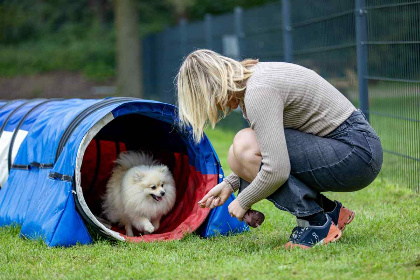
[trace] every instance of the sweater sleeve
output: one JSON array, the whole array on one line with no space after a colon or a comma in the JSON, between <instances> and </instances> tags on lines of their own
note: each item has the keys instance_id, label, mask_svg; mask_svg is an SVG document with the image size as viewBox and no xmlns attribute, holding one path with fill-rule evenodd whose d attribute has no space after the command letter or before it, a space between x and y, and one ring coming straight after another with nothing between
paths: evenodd
<instances>
[{"instance_id":1,"label":"sweater sleeve","mask_svg":"<svg viewBox=\"0 0 420 280\"><path fill-rule=\"evenodd\" d=\"M240 187L240 183L239 178L236 174L232 172L230 175L224 178L224 181L228 183L231 187L233 191L235 191Z\"/></svg>"},{"instance_id":2,"label":"sweater sleeve","mask_svg":"<svg viewBox=\"0 0 420 280\"><path fill-rule=\"evenodd\" d=\"M290 162L285 137L283 120L284 102L280 93L271 87L257 87L253 89L248 89L245 98L245 104L247 116L254 131L261 151L263 166L251 184L240 193L237 198L241 207L246 210L250 208L255 203L269 196L285 183L290 173Z\"/></svg>"}]
</instances>

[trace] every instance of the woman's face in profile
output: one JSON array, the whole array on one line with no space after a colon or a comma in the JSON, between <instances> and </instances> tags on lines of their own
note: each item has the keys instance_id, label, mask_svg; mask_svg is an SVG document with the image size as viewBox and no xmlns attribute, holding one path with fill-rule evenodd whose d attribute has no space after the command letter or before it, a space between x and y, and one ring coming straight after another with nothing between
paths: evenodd
<instances>
[{"instance_id":1,"label":"woman's face in profile","mask_svg":"<svg viewBox=\"0 0 420 280\"><path fill-rule=\"evenodd\" d=\"M231 98L227 101L226 106L227 107L233 110L237 108L239 105L239 100L238 100L235 98ZM217 103L217 108L219 111L223 111L222 109L222 105L218 104Z\"/></svg>"},{"instance_id":2,"label":"woman's face in profile","mask_svg":"<svg viewBox=\"0 0 420 280\"><path fill-rule=\"evenodd\" d=\"M237 98L232 94L231 95L227 102L226 106L233 110L237 108L239 105L239 99Z\"/></svg>"},{"instance_id":3,"label":"woman's face in profile","mask_svg":"<svg viewBox=\"0 0 420 280\"><path fill-rule=\"evenodd\" d=\"M239 100L235 98L232 98L228 100L227 105L227 106L233 110L237 108L239 104Z\"/></svg>"}]
</instances>

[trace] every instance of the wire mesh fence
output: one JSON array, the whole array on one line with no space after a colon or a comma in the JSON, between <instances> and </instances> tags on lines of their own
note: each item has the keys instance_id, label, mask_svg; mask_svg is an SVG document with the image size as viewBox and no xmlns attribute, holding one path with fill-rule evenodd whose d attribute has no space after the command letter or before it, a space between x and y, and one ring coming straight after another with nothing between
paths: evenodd
<instances>
[{"instance_id":1,"label":"wire mesh fence","mask_svg":"<svg viewBox=\"0 0 420 280\"><path fill-rule=\"evenodd\" d=\"M313 69L337 88L369 117L371 123L381 138L384 150L384 163L381 175L390 178L396 183L407 186L418 192L420 188L420 15L420 1L406 0L284 0L280 2L245 10L238 8L232 13L217 16L209 15L202 21L190 23L185 22L159 33L150 35L143 40L143 53L144 87L147 98L152 98L171 103L175 103L174 79L184 56L197 48L207 48L237 59L248 57L258 58L262 61L288 61Z\"/></svg>"},{"instance_id":2,"label":"wire mesh fence","mask_svg":"<svg viewBox=\"0 0 420 280\"><path fill-rule=\"evenodd\" d=\"M394 180L419 191L420 183L420 60L420 1L394 0L366 0L368 42L366 43L368 50L368 76L364 77L368 80L369 88L369 111L371 123L381 137L384 149L385 162L382 173L388 175Z\"/></svg>"}]
</instances>

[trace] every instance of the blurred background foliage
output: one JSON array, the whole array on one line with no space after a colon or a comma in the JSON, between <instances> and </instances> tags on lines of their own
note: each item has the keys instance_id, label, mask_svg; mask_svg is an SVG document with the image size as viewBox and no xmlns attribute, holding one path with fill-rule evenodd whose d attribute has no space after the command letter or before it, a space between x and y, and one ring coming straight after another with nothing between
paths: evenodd
<instances>
[{"instance_id":1,"label":"blurred background foliage","mask_svg":"<svg viewBox=\"0 0 420 280\"><path fill-rule=\"evenodd\" d=\"M111 0L0 0L0 76L6 77L26 75L61 70L82 72L85 77L95 81L103 81L114 77L116 72L115 51L114 4ZM137 0L136 4L139 11L139 26L140 38L151 32L158 32L167 26L177 24L182 17L190 21L202 19L206 13L218 14L232 11L235 6L250 7L277 1L269 0L165 0L160 1L148 0Z\"/></svg>"}]
</instances>

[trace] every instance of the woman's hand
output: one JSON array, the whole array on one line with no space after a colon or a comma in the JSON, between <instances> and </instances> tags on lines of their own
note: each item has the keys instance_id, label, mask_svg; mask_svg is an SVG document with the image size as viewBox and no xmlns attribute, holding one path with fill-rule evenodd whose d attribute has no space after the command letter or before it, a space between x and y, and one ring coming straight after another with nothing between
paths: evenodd
<instances>
[{"instance_id":1,"label":"woman's hand","mask_svg":"<svg viewBox=\"0 0 420 280\"><path fill-rule=\"evenodd\" d=\"M230 185L229 184L223 181L222 182L214 187L199 201L200 207L204 208L204 207L212 209L215 207L223 205L232 193L233 191Z\"/></svg>"},{"instance_id":2,"label":"woman's hand","mask_svg":"<svg viewBox=\"0 0 420 280\"><path fill-rule=\"evenodd\" d=\"M244 216L248 209L246 209L246 210L241 207L238 200L236 198L235 200L231 202L228 208L229 214L232 216L230 217L235 217L240 221L242 221Z\"/></svg>"}]
</instances>

